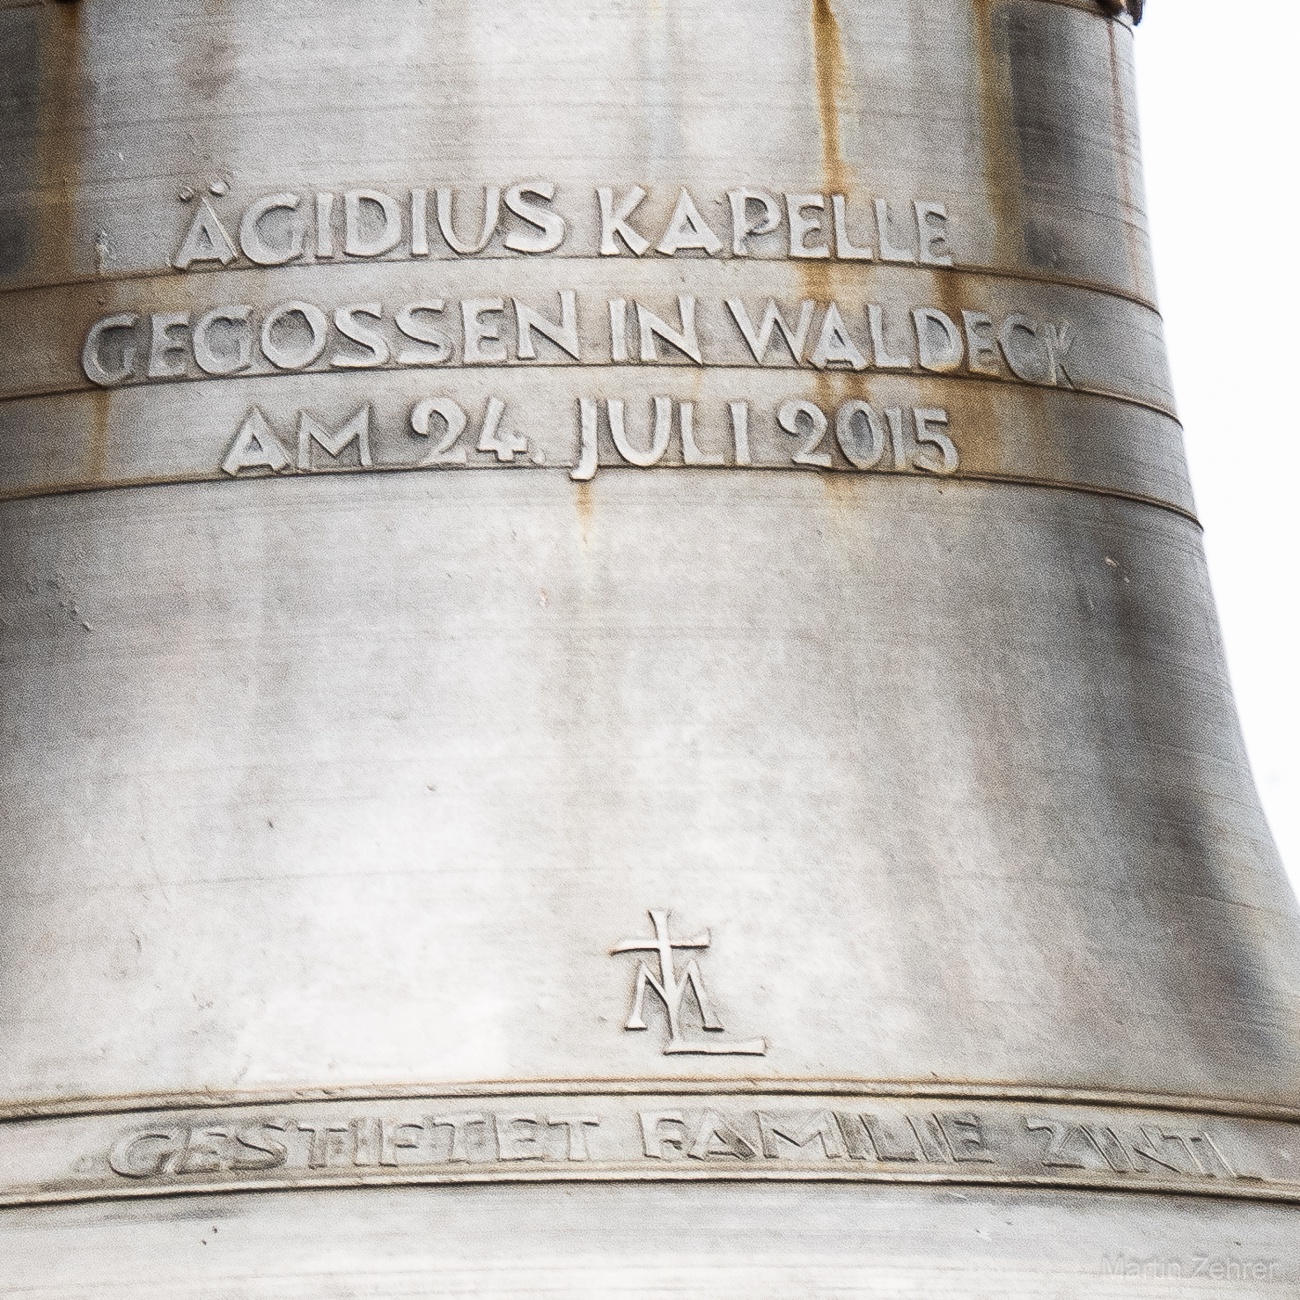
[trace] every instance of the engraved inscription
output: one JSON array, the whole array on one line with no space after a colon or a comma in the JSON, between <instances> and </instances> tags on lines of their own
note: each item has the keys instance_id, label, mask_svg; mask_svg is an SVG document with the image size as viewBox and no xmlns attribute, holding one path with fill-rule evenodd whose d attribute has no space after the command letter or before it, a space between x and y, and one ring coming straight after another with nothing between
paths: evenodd
<instances>
[{"instance_id":1,"label":"engraved inscription","mask_svg":"<svg viewBox=\"0 0 1300 1300\"><path fill-rule=\"evenodd\" d=\"M757 1056L766 1055L768 1044L764 1038L712 1041L686 1038L682 1024L683 1012L690 998L694 1002L705 1032L722 1033L724 1029L712 1006L697 959L693 955L681 970L677 969L676 952L701 952L712 946L709 930L691 939L671 938L669 911L651 910L649 915L654 931L653 938L622 940L611 949L611 955L633 952L653 954L657 972L644 957L638 963L630 1013L624 1027L628 1032L648 1029L645 1014L647 995L653 993L662 1005L668 1021L669 1039L663 1050L663 1055L726 1055Z\"/></svg>"},{"instance_id":2,"label":"engraved inscription","mask_svg":"<svg viewBox=\"0 0 1300 1300\"><path fill-rule=\"evenodd\" d=\"M391 193L376 188L288 191L258 196L239 208L232 199L223 214L207 196L200 198L184 228L170 266L180 271L222 268L244 262L261 267L340 260L459 258L565 253L574 256L834 259L932 266L952 266L949 213L943 204L921 199L855 198L839 193L800 193L742 186L706 196L684 187L654 190L638 185L599 185L588 191L561 193L556 183L543 180L469 187L421 186Z\"/></svg>"},{"instance_id":3,"label":"engraved inscription","mask_svg":"<svg viewBox=\"0 0 1300 1300\"><path fill-rule=\"evenodd\" d=\"M259 406L249 408L222 455L220 471L230 477L396 469L424 470L491 466L536 467L566 464L574 481L589 481L602 465L647 469L663 465L711 469L793 468L951 476L959 471L961 459L943 408L878 406L856 397L826 411L813 402L793 399L765 410L742 400L707 402L661 394L639 402L614 397L578 399L570 451L548 460L546 450L533 441L518 414L503 398L493 395L470 405L444 393L423 398L410 407L404 426L380 418L372 401L328 415L320 408L297 410L289 421L274 420Z\"/></svg>"},{"instance_id":4,"label":"engraved inscription","mask_svg":"<svg viewBox=\"0 0 1300 1300\"><path fill-rule=\"evenodd\" d=\"M517 1161L584 1162L591 1160L592 1134L601 1127L599 1117L586 1113L522 1111L491 1113L468 1110L428 1115L420 1118L344 1117L336 1121L276 1118L238 1124L160 1126L126 1133L111 1148L107 1162L114 1173L129 1180L210 1173L267 1172L275 1170L386 1169L435 1165L461 1165Z\"/></svg>"},{"instance_id":5,"label":"engraved inscription","mask_svg":"<svg viewBox=\"0 0 1300 1300\"><path fill-rule=\"evenodd\" d=\"M1118 312L1140 329L1140 307L1101 301L1082 285L1038 287L959 265L960 217L932 199L820 189L814 184L650 185L623 178L589 186L501 177L481 184L278 186L260 194L183 189L174 243L159 252L173 272L193 277L186 294L150 304L128 280L100 299L100 318L82 320L81 370L89 384L108 389L153 384L216 385L175 395L184 415L173 427L106 439L109 461L76 447L61 454L57 479L15 484L14 491L88 485L408 470L554 467L585 483L603 468L743 469L1057 480L1063 473L1046 440L1025 434L1029 422L1076 441L1089 414L1054 396L1045 415L1027 393L1007 395L1007 419L988 422L985 384L998 383L1139 406L1173 418L1160 385L1139 383L1109 353L1098 319ZM133 408L110 407L115 425ZM1147 418L1125 410L1125 427Z\"/></svg>"},{"instance_id":6,"label":"engraved inscription","mask_svg":"<svg viewBox=\"0 0 1300 1300\"><path fill-rule=\"evenodd\" d=\"M723 1088L706 1096L690 1083L677 1092L571 1095L489 1095L390 1102L341 1098L282 1104L270 1111L236 1107L138 1117L133 1123L103 1116L101 1155L70 1152L67 1176L50 1172L41 1189L98 1177L122 1188L158 1186L172 1191L230 1184L525 1178L537 1170L576 1177L807 1176L865 1180L1123 1187L1300 1200L1300 1179L1293 1174L1300 1147L1300 1126L1290 1123L1115 1106L1002 1099L934 1099L792 1094L788 1084L742 1096ZM659 913L653 938L628 940L614 951L652 956L640 963L628 1028L642 1028L651 998L668 1014L689 1000L708 1030L722 1032L698 970L679 956L704 950L709 938L673 939L666 913ZM680 1050L695 1049L678 1024Z\"/></svg>"},{"instance_id":7,"label":"engraved inscription","mask_svg":"<svg viewBox=\"0 0 1300 1300\"><path fill-rule=\"evenodd\" d=\"M84 339L80 363L87 379L99 387L301 373L396 371L411 369L597 365L734 367L958 376L1065 389L1087 388L1077 375L1075 328L1069 321L1036 320L1018 311L1001 316L965 309L958 319L932 305L905 309L837 300L717 299L682 293L663 300L600 298L562 287L549 302L499 293L467 298L420 297L396 304L380 300L334 306L296 299L256 308L252 303L229 303L201 312L116 312L94 321Z\"/></svg>"}]
</instances>

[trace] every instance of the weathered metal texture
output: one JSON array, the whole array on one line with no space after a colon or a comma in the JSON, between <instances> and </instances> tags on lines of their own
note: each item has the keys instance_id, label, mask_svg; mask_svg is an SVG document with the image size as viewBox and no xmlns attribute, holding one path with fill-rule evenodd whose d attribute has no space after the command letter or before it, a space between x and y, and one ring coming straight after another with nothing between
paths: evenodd
<instances>
[{"instance_id":1,"label":"weathered metal texture","mask_svg":"<svg viewBox=\"0 0 1300 1300\"><path fill-rule=\"evenodd\" d=\"M1145 7L1145 0L1098 0L1102 8L1114 18L1126 14L1131 17L1135 24L1140 23L1142 19Z\"/></svg>"},{"instance_id":2,"label":"weathered metal texture","mask_svg":"<svg viewBox=\"0 0 1300 1300\"><path fill-rule=\"evenodd\" d=\"M0 918L0 1294L9 1297L598 1294L1067 1296L1296 1294L1300 1145L1297 915L1254 796L1228 691L1154 305L1134 122L1131 28L1088 0L554 0L321 5L84 0L78 5L0 4L0 812L4 897Z\"/></svg>"}]
</instances>

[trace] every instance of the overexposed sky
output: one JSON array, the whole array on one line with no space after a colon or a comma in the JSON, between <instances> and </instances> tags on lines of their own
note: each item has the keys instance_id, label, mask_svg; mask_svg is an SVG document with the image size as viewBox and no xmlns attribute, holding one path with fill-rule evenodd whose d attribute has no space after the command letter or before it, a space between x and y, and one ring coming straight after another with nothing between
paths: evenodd
<instances>
[{"instance_id":1,"label":"overexposed sky","mask_svg":"<svg viewBox=\"0 0 1300 1300\"><path fill-rule=\"evenodd\" d=\"M1291 880L1300 892L1300 479L1296 474L1300 436L1300 271L1294 202L1300 145L1300 6L1293 0L1148 0L1145 19L1135 34L1147 189L1160 297L1175 386L1233 684L1258 788Z\"/></svg>"}]
</instances>

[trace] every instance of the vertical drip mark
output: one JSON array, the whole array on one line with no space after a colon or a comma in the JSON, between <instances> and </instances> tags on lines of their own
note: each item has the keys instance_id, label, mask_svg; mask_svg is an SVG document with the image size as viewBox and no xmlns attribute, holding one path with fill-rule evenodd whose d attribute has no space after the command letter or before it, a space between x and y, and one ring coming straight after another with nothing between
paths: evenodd
<instances>
[{"instance_id":1,"label":"vertical drip mark","mask_svg":"<svg viewBox=\"0 0 1300 1300\"><path fill-rule=\"evenodd\" d=\"M1009 58L1000 58L994 31L995 22L1000 24L1005 56L1006 25L1015 21L1015 15L1004 11L994 12L993 0L976 0L973 16L973 61L977 70L986 200L995 220L993 265L1018 266L1024 259L1024 220L1020 169L1011 147L1013 134L1008 111L1010 95Z\"/></svg>"},{"instance_id":2,"label":"vertical drip mark","mask_svg":"<svg viewBox=\"0 0 1300 1300\"><path fill-rule=\"evenodd\" d=\"M62 4L46 8L46 27L41 46L40 131L36 202L42 210L35 217L39 250L35 267L40 283L60 282L74 276L83 260L76 245L78 235L77 204L84 139L81 32L81 6Z\"/></svg>"},{"instance_id":3,"label":"vertical drip mark","mask_svg":"<svg viewBox=\"0 0 1300 1300\"><path fill-rule=\"evenodd\" d=\"M840 27L831 0L812 0L811 14L813 70L822 148L822 168L826 195L848 195L851 188L851 171L844 158L841 138L840 101L846 82L846 68ZM835 298L836 264L829 260L802 260L797 264L807 297L824 304ZM821 369L814 372L813 382L817 403L832 410L846 383L845 375ZM827 221L830 215L828 198Z\"/></svg>"},{"instance_id":4,"label":"vertical drip mark","mask_svg":"<svg viewBox=\"0 0 1300 1300\"><path fill-rule=\"evenodd\" d=\"M812 0L812 15L814 67L821 130L824 174L828 190L833 193L845 193L849 183L849 170L843 158L840 131L839 102L845 79L845 66L839 25L830 0Z\"/></svg>"},{"instance_id":5,"label":"vertical drip mark","mask_svg":"<svg viewBox=\"0 0 1300 1300\"><path fill-rule=\"evenodd\" d=\"M77 277L85 269L93 248L95 268L102 273L108 247L105 232L94 232L92 246L80 247L79 240L92 238L90 231L82 231L79 213L87 125L83 38L84 6L60 3L44 10L47 24L41 46L40 123L39 163L31 217L37 230L36 278L41 283L56 283ZM111 394L103 389L86 394L89 444L80 475L85 484L98 484L105 479ZM61 321L60 349L67 355L78 356L81 345L80 331L72 313Z\"/></svg>"},{"instance_id":6,"label":"vertical drip mark","mask_svg":"<svg viewBox=\"0 0 1300 1300\"><path fill-rule=\"evenodd\" d=\"M594 511L594 505L592 497L592 487L589 481L580 481L575 484L575 506L580 542L584 552L588 546Z\"/></svg>"},{"instance_id":7,"label":"vertical drip mark","mask_svg":"<svg viewBox=\"0 0 1300 1300\"><path fill-rule=\"evenodd\" d=\"M1131 291L1146 297L1154 297L1154 287L1143 272L1146 259L1138 243L1145 237L1145 211L1141 213L1143 219L1141 231L1138 226L1138 195L1134 193L1132 159L1128 150L1128 143L1137 133L1130 132L1125 94L1125 81L1121 71L1119 51L1116 44L1118 23L1107 23L1109 68L1111 79L1113 144L1118 183L1118 195L1121 207Z\"/></svg>"}]
</instances>

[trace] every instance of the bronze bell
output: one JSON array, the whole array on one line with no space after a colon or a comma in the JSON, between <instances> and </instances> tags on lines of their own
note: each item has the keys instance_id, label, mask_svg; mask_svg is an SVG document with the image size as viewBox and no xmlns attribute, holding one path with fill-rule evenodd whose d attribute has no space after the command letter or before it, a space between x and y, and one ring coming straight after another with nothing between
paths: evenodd
<instances>
[{"instance_id":1,"label":"bronze bell","mask_svg":"<svg viewBox=\"0 0 1300 1300\"><path fill-rule=\"evenodd\" d=\"M1155 303L1136 136L1131 29L1092 0L394 0L301 6L274 0L0 3L0 862L0 1298L18 1300L439 1296L1052 1297L1295 1294L1300 1176L1297 914L1253 790L1230 697Z\"/></svg>"}]
</instances>

